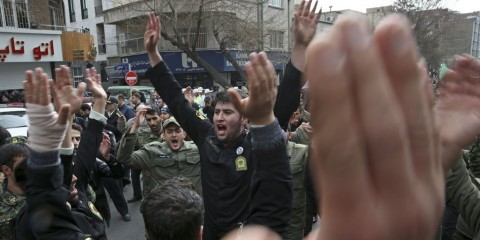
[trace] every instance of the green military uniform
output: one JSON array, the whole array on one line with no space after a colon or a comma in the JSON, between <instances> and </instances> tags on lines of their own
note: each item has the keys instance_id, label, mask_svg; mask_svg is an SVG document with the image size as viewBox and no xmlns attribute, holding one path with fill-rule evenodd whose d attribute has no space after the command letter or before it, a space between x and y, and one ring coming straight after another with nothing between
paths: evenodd
<instances>
[{"instance_id":1,"label":"green military uniform","mask_svg":"<svg viewBox=\"0 0 480 240\"><path fill-rule=\"evenodd\" d=\"M308 153L308 146L302 144L298 144L289 141L287 147L287 152L289 157L290 167L292 175L293 192L292 213L289 224L286 237L283 239L290 240L302 240L304 236L305 216L306 199L306 195L304 187L304 172L306 168Z\"/></svg>"},{"instance_id":2,"label":"green military uniform","mask_svg":"<svg viewBox=\"0 0 480 240\"><path fill-rule=\"evenodd\" d=\"M137 135L137 141L135 149L137 150L141 148L143 146L149 143L157 141L161 141L160 137L156 135L153 133L152 132L148 125L141 125L139 128Z\"/></svg>"},{"instance_id":3,"label":"green military uniform","mask_svg":"<svg viewBox=\"0 0 480 240\"><path fill-rule=\"evenodd\" d=\"M17 196L11 192L7 188L7 180L5 180L0 188L0 240L9 240L13 239L12 231L11 226L11 221L19 212L23 208L25 204L25 198L22 196Z\"/></svg>"},{"instance_id":4,"label":"green military uniform","mask_svg":"<svg viewBox=\"0 0 480 240\"><path fill-rule=\"evenodd\" d=\"M463 161L468 163L470 167L470 171L464 168L460 162L461 160L452 168L452 173L447 179L447 186L452 185L449 189L450 198L459 198L464 197L461 193L465 194L469 192L469 187L472 183L478 190L480 186L480 183L475 179L479 177L480 159L480 137L477 137L476 142L470 146L470 152L463 151ZM480 226L475 227L478 229L472 229L467 222L474 222L466 216L459 215L456 228L457 231L454 235L454 239L480 239L480 236L476 236L476 234L479 230ZM465 208L469 207L469 211L478 213L480 211L473 203L469 203L464 199ZM475 217L479 215L471 214ZM470 189L470 193L474 190ZM455 185L451 183L457 183ZM462 189L461 191L456 189Z\"/></svg>"},{"instance_id":5,"label":"green military uniform","mask_svg":"<svg viewBox=\"0 0 480 240\"><path fill-rule=\"evenodd\" d=\"M144 196L148 195L152 189L160 183L177 176L183 176L188 178L194 185L197 191L201 196L200 162L200 158L197 147L192 141L184 141L182 146L177 152L173 152L167 144L158 141L149 143L143 146L138 150L134 152L133 151L139 135L135 133L127 133L121 140L118 153L118 159L121 163L130 167L143 170L143 192Z\"/></svg>"},{"instance_id":6,"label":"green military uniform","mask_svg":"<svg viewBox=\"0 0 480 240\"><path fill-rule=\"evenodd\" d=\"M300 144L309 145L310 141L309 137L308 136L302 127L298 127L292 134L290 140L291 141Z\"/></svg>"},{"instance_id":7,"label":"green military uniform","mask_svg":"<svg viewBox=\"0 0 480 240\"><path fill-rule=\"evenodd\" d=\"M304 110L301 111L301 116L300 118L302 119L306 122L310 122L310 113L308 111Z\"/></svg>"}]
</instances>

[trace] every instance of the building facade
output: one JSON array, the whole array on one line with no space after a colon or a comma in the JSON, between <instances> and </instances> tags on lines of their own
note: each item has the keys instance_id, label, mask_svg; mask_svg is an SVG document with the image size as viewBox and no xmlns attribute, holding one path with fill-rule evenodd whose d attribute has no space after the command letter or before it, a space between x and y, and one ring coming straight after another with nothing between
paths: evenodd
<instances>
[{"instance_id":1,"label":"building facade","mask_svg":"<svg viewBox=\"0 0 480 240\"><path fill-rule=\"evenodd\" d=\"M25 71L41 67L49 76L53 77L54 69L62 64L71 65L71 61L78 59L84 61L92 61L96 58L91 53L91 46L90 35L85 33L69 33L65 23L65 14L62 0L0 0L0 90L18 90L23 89L23 82L25 78Z\"/></svg>"},{"instance_id":2,"label":"building facade","mask_svg":"<svg viewBox=\"0 0 480 240\"><path fill-rule=\"evenodd\" d=\"M95 61L82 61L76 60L72 61L71 66L74 76L75 82L83 81L85 69L88 67L95 67L101 74L103 83L108 82L108 76L106 72L107 60L107 52L110 50L116 50L110 46L115 45L116 39L112 37L116 35L116 28L112 25L104 24L104 20L103 11L113 6L111 0L62 0L64 8L65 16L66 28L72 31L88 33L92 36L91 40L92 44L90 52L95 55ZM114 52L110 54L116 54Z\"/></svg>"},{"instance_id":3,"label":"building facade","mask_svg":"<svg viewBox=\"0 0 480 240\"><path fill-rule=\"evenodd\" d=\"M451 60L455 55L460 55L466 53L471 55L478 59L480 58L480 12L475 12L459 14L455 14L452 20L444 25L445 29L444 34L441 41L441 48L444 49L447 57L447 60Z\"/></svg>"},{"instance_id":4,"label":"building facade","mask_svg":"<svg viewBox=\"0 0 480 240\"><path fill-rule=\"evenodd\" d=\"M139 84L147 85L149 82L144 75L145 70L149 67L143 44L143 34L145 29L146 13L154 9L163 17L167 19L177 18L175 24L161 26L176 41L191 41L198 35L196 49L200 57L209 63L212 67L229 81L233 87L245 84L236 70L220 51L220 45L218 39L233 32L241 30L244 35L227 42L227 50L242 68L247 61L249 52L260 49L265 50L274 63L276 69L279 74L287 63L291 44L291 32L294 4L294 0L263 0L260 4L250 1L219 1L224 5L218 6L207 6L203 13L209 17L203 18L199 27L192 25L190 19L196 19L196 1L171 1L175 12L163 1L135 1L116 6L104 11L105 24L111 24L116 26L116 51L108 52L107 57L108 64L107 71L111 85L125 85L123 76L129 69L136 72L139 77ZM162 37L158 49L182 86L191 86L214 87L214 82L208 71L190 58L174 44Z\"/></svg>"},{"instance_id":5,"label":"building facade","mask_svg":"<svg viewBox=\"0 0 480 240\"><path fill-rule=\"evenodd\" d=\"M63 62L63 54L61 40L61 31L55 27L60 27L65 25L62 14L60 1L38 0L34 1L20 0L1 0L0 6L0 90L4 90L23 89L23 81L25 78L25 71L34 69L41 66L50 77L56 63Z\"/></svg>"}]
</instances>

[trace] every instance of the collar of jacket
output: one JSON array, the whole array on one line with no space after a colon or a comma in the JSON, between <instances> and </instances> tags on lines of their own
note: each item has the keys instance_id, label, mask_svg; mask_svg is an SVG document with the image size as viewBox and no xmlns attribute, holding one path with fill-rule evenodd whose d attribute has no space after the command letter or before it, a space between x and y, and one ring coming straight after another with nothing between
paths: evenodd
<instances>
[{"instance_id":1,"label":"collar of jacket","mask_svg":"<svg viewBox=\"0 0 480 240\"><path fill-rule=\"evenodd\" d=\"M208 137L207 141L214 147L215 151L219 152L221 150L219 149L236 148L243 145L248 137L248 133L247 131L243 131L243 133L236 139L230 144L227 146L226 146L218 139L216 135Z\"/></svg>"}]
</instances>

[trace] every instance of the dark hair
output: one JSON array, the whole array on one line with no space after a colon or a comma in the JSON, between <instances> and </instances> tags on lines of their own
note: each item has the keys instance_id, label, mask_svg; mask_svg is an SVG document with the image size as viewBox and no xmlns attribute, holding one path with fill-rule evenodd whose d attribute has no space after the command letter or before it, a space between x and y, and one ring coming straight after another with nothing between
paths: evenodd
<instances>
[{"instance_id":1,"label":"dark hair","mask_svg":"<svg viewBox=\"0 0 480 240\"><path fill-rule=\"evenodd\" d=\"M125 98L122 94L118 94L117 97L118 101L119 100L125 101Z\"/></svg>"},{"instance_id":2,"label":"dark hair","mask_svg":"<svg viewBox=\"0 0 480 240\"><path fill-rule=\"evenodd\" d=\"M1 146L0 148L0 166L6 165L10 168L13 168L13 162L14 158L20 155L25 155L27 159L29 155L29 149L27 145L23 143L11 143Z\"/></svg>"},{"instance_id":3,"label":"dark hair","mask_svg":"<svg viewBox=\"0 0 480 240\"><path fill-rule=\"evenodd\" d=\"M142 212L148 237L151 240L188 240L197 239L203 218L203 202L201 197L194 190L193 184L187 179L182 177L175 177L154 188L146 198L142 204Z\"/></svg>"},{"instance_id":4,"label":"dark hair","mask_svg":"<svg viewBox=\"0 0 480 240\"><path fill-rule=\"evenodd\" d=\"M75 130L79 131L81 134L83 132L83 128L78 124L74 123L72 123L72 129Z\"/></svg>"},{"instance_id":5,"label":"dark hair","mask_svg":"<svg viewBox=\"0 0 480 240\"><path fill-rule=\"evenodd\" d=\"M0 127L0 147L7 143L7 139L11 137L11 135L8 130L1 126Z\"/></svg>"},{"instance_id":6,"label":"dark hair","mask_svg":"<svg viewBox=\"0 0 480 240\"><path fill-rule=\"evenodd\" d=\"M147 108L146 113L146 114L151 115L158 115L158 111L156 109L152 108Z\"/></svg>"},{"instance_id":7,"label":"dark hair","mask_svg":"<svg viewBox=\"0 0 480 240\"><path fill-rule=\"evenodd\" d=\"M82 111L88 110L91 111L91 106L89 104L85 103L83 103L80 108Z\"/></svg>"},{"instance_id":8,"label":"dark hair","mask_svg":"<svg viewBox=\"0 0 480 240\"><path fill-rule=\"evenodd\" d=\"M132 96L137 97L135 98L141 99L141 97L139 93L137 92L133 93L132 92Z\"/></svg>"},{"instance_id":9,"label":"dark hair","mask_svg":"<svg viewBox=\"0 0 480 240\"><path fill-rule=\"evenodd\" d=\"M226 91L220 91L222 92L218 92L215 97L215 104L214 102L213 107L215 107L217 103L221 102L222 103L231 103L230 97L229 96Z\"/></svg>"}]
</instances>

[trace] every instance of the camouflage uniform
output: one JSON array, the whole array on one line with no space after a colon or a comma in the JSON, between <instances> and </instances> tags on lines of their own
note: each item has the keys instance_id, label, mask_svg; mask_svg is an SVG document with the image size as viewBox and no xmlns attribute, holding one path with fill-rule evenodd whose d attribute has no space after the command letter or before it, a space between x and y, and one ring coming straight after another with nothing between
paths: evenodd
<instances>
[{"instance_id":1,"label":"camouflage uniform","mask_svg":"<svg viewBox=\"0 0 480 240\"><path fill-rule=\"evenodd\" d=\"M137 142L135 148L137 150L141 148L143 146L149 143L156 141L161 141L160 137L154 134L148 126L148 125L143 126L142 124L139 128L137 135L138 135L137 140ZM129 130L130 132L130 127Z\"/></svg>"},{"instance_id":2,"label":"camouflage uniform","mask_svg":"<svg viewBox=\"0 0 480 240\"><path fill-rule=\"evenodd\" d=\"M302 240L304 236L305 216L306 199L306 195L304 187L304 172L306 168L308 153L308 146L301 144L297 144L293 142L288 142L287 149L292 177L293 188L293 192L292 213L289 223L287 234L284 239L289 240Z\"/></svg>"},{"instance_id":3,"label":"camouflage uniform","mask_svg":"<svg viewBox=\"0 0 480 240\"><path fill-rule=\"evenodd\" d=\"M11 192L7 188L7 181L6 178L0 189L0 240L9 240L13 239L13 236L11 226L11 221L19 212L23 208L25 204L25 198L22 196L17 196Z\"/></svg>"},{"instance_id":4,"label":"camouflage uniform","mask_svg":"<svg viewBox=\"0 0 480 240\"><path fill-rule=\"evenodd\" d=\"M152 189L160 183L175 176L183 176L189 178L195 186L197 192L201 195L200 164L200 159L197 147L193 142L185 141L182 146L177 152L173 152L167 144L158 141L149 143L141 147L140 150L133 152L134 148L138 138L138 134L134 133L128 133L121 139L118 155L118 161L127 166L138 169L142 169L143 177L144 196L148 195Z\"/></svg>"}]
</instances>

